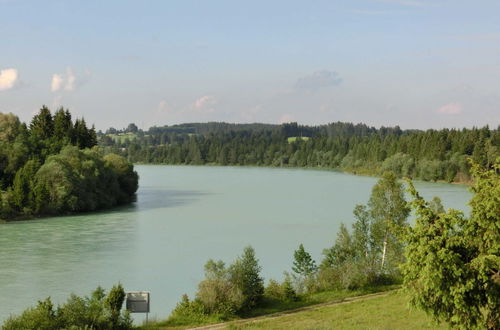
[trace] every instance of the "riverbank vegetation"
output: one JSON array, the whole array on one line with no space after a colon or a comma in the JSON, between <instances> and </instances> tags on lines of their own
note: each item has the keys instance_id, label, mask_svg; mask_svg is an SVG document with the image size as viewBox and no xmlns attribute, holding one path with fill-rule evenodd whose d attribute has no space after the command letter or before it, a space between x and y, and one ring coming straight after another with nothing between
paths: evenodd
<instances>
[{"instance_id":1,"label":"riverbank vegetation","mask_svg":"<svg viewBox=\"0 0 500 330\"><path fill-rule=\"evenodd\" d=\"M393 173L387 172L373 188L367 205L358 205L354 210L355 221L351 230L342 225L332 246L324 249L322 262L318 266L301 243L292 255L293 265L290 272L286 272L283 281L270 280L264 287L264 280L260 274L261 269L256 258L254 250L250 247L245 248L241 257L228 266L222 261L209 260L205 266L205 279L199 283L197 292L193 300L185 295L170 316L162 325L177 326L196 325L240 318L252 317L370 292L384 291L399 284L402 278L398 266L402 261L403 253L403 245L397 234L398 229L407 226L409 211L404 198L403 186Z\"/></svg>"},{"instance_id":2,"label":"riverbank vegetation","mask_svg":"<svg viewBox=\"0 0 500 330\"><path fill-rule=\"evenodd\" d=\"M191 326L257 316L308 305L316 297L329 297L333 294L346 295L365 290L384 290L389 285L396 285L402 282L413 306L424 311L435 320L462 329L476 328L497 329L499 325L500 295L500 189L500 158L488 169L483 169L477 164L473 164L471 173L474 179L471 217L467 218L459 211L451 210L445 211L438 197L429 202L423 201L409 181L409 189L414 201L408 204L404 199L403 186L392 172L386 172L373 189L367 205L357 205L353 212L356 220L350 232L346 226L342 225L333 246L323 251L323 259L318 267L302 244L293 254L292 273L286 273L282 282L272 280L264 287L255 253L251 247L245 248L243 255L227 268L222 261L209 260L205 267L205 278L199 285L194 300L184 296L167 320L150 326ZM413 227L407 223L411 205L418 219Z\"/></svg>"},{"instance_id":3,"label":"riverbank vegetation","mask_svg":"<svg viewBox=\"0 0 500 330\"><path fill-rule=\"evenodd\" d=\"M11 316L2 326L3 330L35 329L40 330L67 329L84 329L123 330L132 329L132 320L128 311L122 311L122 307L125 297L125 293L121 283L112 287L108 294L101 287L97 287L92 293L90 297L82 297L72 294L68 299L66 303L55 308L50 298L38 302L36 306L28 309L18 316Z\"/></svg>"},{"instance_id":4,"label":"riverbank vegetation","mask_svg":"<svg viewBox=\"0 0 500 330\"><path fill-rule=\"evenodd\" d=\"M427 313L433 320L462 329L476 328L495 329L499 328L500 265L500 157L486 170L475 163L471 171L475 182L472 187L471 214L467 217L457 210L445 210L438 197L429 202L424 201L409 182L409 190L413 199L409 204L405 201L403 186L394 173L386 172L375 185L366 205L357 205L353 212L355 220L350 230L342 225L332 246L325 249L319 267L301 243L291 255L293 266L280 282L272 279L265 284L254 249L248 245L237 259L227 266L223 261L209 260L205 266L205 278L199 284L194 298L184 295L167 320L150 324L146 328L179 327L194 326L255 317L325 302L340 301L345 298L394 288L402 283L411 305ZM127 314L116 314L123 300L106 298L99 288L90 298L71 297L66 305L54 309L49 299L5 322L4 327L36 321L36 329L48 324L50 328L63 328L73 322L79 326L92 326L94 311L114 316L113 320L121 320L124 329L130 325ZM317 324L303 317L308 313L290 319L309 324L325 325L333 321L332 315L323 315ZM398 307L403 305L401 296L388 295L397 301L395 310L386 311L384 322L390 322ZM418 218L412 227L407 221L411 206ZM291 323L264 321L263 325L278 326ZM69 321L60 327L55 322L67 316ZM108 300L116 302L113 313L109 313ZM363 313L362 323L371 324L370 319ZM395 324L406 321L395 315ZM381 310L395 304L388 301ZM428 320L420 318L419 324L424 321L428 324ZM328 309L334 316L335 310Z\"/></svg>"},{"instance_id":5,"label":"riverbank vegetation","mask_svg":"<svg viewBox=\"0 0 500 330\"><path fill-rule=\"evenodd\" d=\"M69 111L61 108L53 116L47 107L42 107L27 126L12 114L0 114L0 219L8 220L22 218L30 218L35 216L56 215L97 210L133 201L138 185L138 177L131 164L124 157L114 154L104 154L97 146L96 134L93 127L89 129L83 119L77 119L73 122Z\"/></svg>"},{"instance_id":6,"label":"riverbank vegetation","mask_svg":"<svg viewBox=\"0 0 500 330\"><path fill-rule=\"evenodd\" d=\"M472 188L473 196L470 202L471 212L470 217L465 217L463 213L451 209L446 211L437 209L431 204L424 201L410 183L410 192L413 197L412 206L417 216L415 225L406 229L403 236L406 243L406 261L402 266L404 285L410 294L411 304L423 310L437 320L448 322L453 328L462 329L482 328L489 329L500 329L500 157L496 162L490 169L484 170L474 163L472 173L475 180Z\"/></svg>"},{"instance_id":7,"label":"riverbank vegetation","mask_svg":"<svg viewBox=\"0 0 500 330\"><path fill-rule=\"evenodd\" d=\"M500 153L500 130L487 127L466 129L416 130L403 130L398 127L386 127L376 128L361 124L337 122L318 126L305 126L292 123L279 125L257 124L197 123L158 127L151 127L146 132L139 129L133 123L123 130L110 129L105 133L98 134L100 145L110 152L118 153L135 163L214 165L243 165L289 167L306 167L336 169L357 174L380 175L387 171L392 171L399 177L406 177L427 181L470 182L471 176L468 158L485 167L491 165Z\"/></svg>"}]
</instances>

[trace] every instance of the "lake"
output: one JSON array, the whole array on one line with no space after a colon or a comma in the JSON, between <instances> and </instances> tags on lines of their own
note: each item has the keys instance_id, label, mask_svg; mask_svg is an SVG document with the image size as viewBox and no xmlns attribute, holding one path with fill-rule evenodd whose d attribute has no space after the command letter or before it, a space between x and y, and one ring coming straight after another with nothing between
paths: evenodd
<instances>
[{"instance_id":1,"label":"lake","mask_svg":"<svg viewBox=\"0 0 500 330\"><path fill-rule=\"evenodd\" d=\"M229 264L248 245L252 245L263 269L262 274L266 279L273 278L281 280L284 271L290 271L294 251L302 242L309 253L319 262L322 250L332 245L341 222L351 224L353 220L352 211L355 205L366 203L377 178L357 176L321 170L232 167L164 166L143 165L135 167L141 177L136 203L105 212L0 224L0 321L35 304L37 300L50 296L56 302L62 302L73 292L79 295L87 295L99 285L109 290L113 284L121 282L126 291L141 290L151 291L151 317L166 318L183 293L193 295L199 282L203 279L203 266L209 258L221 259ZM440 195L445 207L468 211L467 203L471 196L464 185L416 182L417 190L427 199ZM135 320L143 319L141 315L133 314Z\"/></svg>"}]
</instances>

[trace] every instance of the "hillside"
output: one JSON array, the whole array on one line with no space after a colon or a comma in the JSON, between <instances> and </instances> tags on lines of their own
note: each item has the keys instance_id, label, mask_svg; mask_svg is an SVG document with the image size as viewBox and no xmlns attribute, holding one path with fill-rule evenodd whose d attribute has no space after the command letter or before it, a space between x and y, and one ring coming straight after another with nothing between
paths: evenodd
<instances>
[{"instance_id":1,"label":"hillside","mask_svg":"<svg viewBox=\"0 0 500 330\"><path fill-rule=\"evenodd\" d=\"M433 323L431 318L421 311L409 308L405 294L398 292L369 295L361 297L348 298L341 302L335 302L284 313L279 313L268 316L236 321L215 325L197 328L202 329L447 329L446 325Z\"/></svg>"},{"instance_id":2,"label":"hillside","mask_svg":"<svg viewBox=\"0 0 500 330\"><path fill-rule=\"evenodd\" d=\"M498 129L484 128L427 130L402 130L398 126L374 128L363 124L337 122L318 126L308 126L292 123L279 125L261 124L233 124L212 122L153 127L146 131L139 130L135 124L130 124L128 128L121 131L111 128L104 133L98 133L99 143L106 151L120 154L135 163L150 163L163 164L255 166L290 167L306 167L336 169L357 174L380 175L386 171L391 171L400 177L408 177L426 181L469 182L470 176L468 159L472 158L476 163L488 167L500 153L500 134Z\"/></svg>"}]
</instances>

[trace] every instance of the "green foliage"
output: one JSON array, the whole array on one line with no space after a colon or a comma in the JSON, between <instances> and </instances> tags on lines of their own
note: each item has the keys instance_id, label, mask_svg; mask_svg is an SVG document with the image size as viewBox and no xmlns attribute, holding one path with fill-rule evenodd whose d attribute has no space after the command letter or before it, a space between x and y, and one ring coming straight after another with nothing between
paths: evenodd
<instances>
[{"instance_id":1,"label":"green foliage","mask_svg":"<svg viewBox=\"0 0 500 330\"><path fill-rule=\"evenodd\" d=\"M243 255L236 259L234 263L229 268L230 280L241 292L244 299L241 307L241 311L247 311L259 304L263 296L264 290L263 280L260 274L261 268L258 264L258 261L255 256L255 251L250 245L244 248Z\"/></svg>"},{"instance_id":2,"label":"green foliage","mask_svg":"<svg viewBox=\"0 0 500 330\"><path fill-rule=\"evenodd\" d=\"M399 238L398 233L405 227L409 211L404 198L402 185L398 182L394 173L386 172L373 188L369 201L368 206L357 205L353 211L356 220L353 224L351 233L343 223L340 227L335 243L332 247L323 251L324 256L317 278L315 290L322 290L335 288L340 289L352 289L370 285L390 283L399 279L398 265L403 261L402 256L403 245Z\"/></svg>"},{"instance_id":3,"label":"green foliage","mask_svg":"<svg viewBox=\"0 0 500 330\"><path fill-rule=\"evenodd\" d=\"M500 196L500 157L492 169L485 170L476 164L471 168L475 180L472 189L474 195L470 203L472 210L470 218L466 218L461 212L454 210L442 212L423 200L410 182L410 192L413 197L412 205L417 215L416 224L407 230L406 237L407 244L406 251L407 262L403 265L404 283L410 294L412 304L424 310L438 320L444 320L454 327L468 329L478 326L497 330L500 326Z\"/></svg>"},{"instance_id":4,"label":"green foliage","mask_svg":"<svg viewBox=\"0 0 500 330\"><path fill-rule=\"evenodd\" d=\"M441 200L439 197L435 196L429 203L429 206L432 211L436 214L445 213L445 210Z\"/></svg>"},{"instance_id":5,"label":"green foliage","mask_svg":"<svg viewBox=\"0 0 500 330\"><path fill-rule=\"evenodd\" d=\"M199 283L198 290L196 294L196 299L201 302L206 312L210 314L218 314L224 317L228 317L237 313L243 306L245 297L243 295L242 291L231 279L231 274L222 261L217 261L209 260L205 266L205 280Z\"/></svg>"},{"instance_id":6,"label":"green foliage","mask_svg":"<svg viewBox=\"0 0 500 330\"><path fill-rule=\"evenodd\" d=\"M415 166L415 161L411 156L404 153L399 152L385 159L382 164L382 173L389 171L394 173L400 177L410 177L414 176Z\"/></svg>"},{"instance_id":7,"label":"green foliage","mask_svg":"<svg viewBox=\"0 0 500 330\"><path fill-rule=\"evenodd\" d=\"M315 263L310 254L306 252L302 244L300 244L299 249L294 252L294 259L292 267L293 286L295 291L299 293L308 292L315 286L317 267Z\"/></svg>"},{"instance_id":8,"label":"green foliage","mask_svg":"<svg viewBox=\"0 0 500 330\"><path fill-rule=\"evenodd\" d=\"M264 291L264 297L268 299L285 302L294 302L299 300L299 297L293 287L292 281L290 276L286 276L283 282L279 283L272 279L269 282Z\"/></svg>"},{"instance_id":9,"label":"green foliage","mask_svg":"<svg viewBox=\"0 0 500 330\"><path fill-rule=\"evenodd\" d=\"M110 154L103 157L98 148L88 149L97 145L95 128L88 129L83 119L77 119L73 125L69 111L61 108L53 116L45 105L32 119L29 130L12 114L0 114L0 219L22 218L40 215L48 215L90 211L133 201L138 187L138 177L131 164L121 156Z\"/></svg>"},{"instance_id":10,"label":"green foliage","mask_svg":"<svg viewBox=\"0 0 500 330\"><path fill-rule=\"evenodd\" d=\"M391 172L385 172L382 177L373 188L368 204L372 221L372 235L374 242L375 248L381 252L380 265L381 273L392 274L397 270L397 265L402 262L403 250L403 246L400 240L397 236L398 231L407 225L407 220L410 210L404 197L404 190L402 185L397 179L396 175Z\"/></svg>"},{"instance_id":11,"label":"green foliage","mask_svg":"<svg viewBox=\"0 0 500 330\"><path fill-rule=\"evenodd\" d=\"M121 154L133 162L177 164L203 164L335 168L356 173L378 175L386 171L392 171L399 177L410 177L429 181L444 180L450 182L470 182L469 164L465 160L473 154L485 166L492 163L500 153L500 134L498 129L487 128L427 130L402 130L398 127L377 129L361 124L356 125L338 122L319 126L303 126L296 123L279 125L257 124L233 124L213 123L196 123L159 127L151 127L146 133L139 130L137 134L119 132L110 129L108 136L101 136L100 143L108 151Z\"/></svg>"},{"instance_id":12,"label":"green foliage","mask_svg":"<svg viewBox=\"0 0 500 330\"><path fill-rule=\"evenodd\" d=\"M11 317L3 324L2 329L5 330L32 329L49 330L61 328L56 316L53 305L49 297L43 301L38 301L37 307L33 307L26 310L18 317Z\"/></svg>"},{"instance_id":13,"label":"green foliage","mask_svg":"<svg viewBox=\"0 0 500 330\"><path fill-rule=\"evenodd\" d=\"M259 304L262 300L264 292L263 280L260 276L261 269L255 256L255 251L249 246L244 249L242 256L238 257L229 267L225 266L224 262L220 261L209 260L205 266L205 279L199 283L195 301L191 302L185 297L171 317L176 319L183 318L192 319L195 315L203 319L207 315L215 315L219 318L224 319L240 314L244 314ZM198 313L201 311L200 306L202 306L203 313Z\"/></svg>"},{"instance_id":14,"label":"green foliage","mask_svg":"<svg viewBox=\"0 0 500 330\"><path fill-rule=\"evenodd\" d=\"M3 324L2 329L6 330L29 329L40 329L44 330L61 329L98 329L121 330L132 329L132 321L128 312L121 312L121 310L125 294L123 288L120 284L114 287L106 297L104 290L100 287L95 290L90 297L80 297L72 294L64 304L55 309L50 298L38 302L37 306L28 309L18 316L12 316Z\"/></svg>"},{"instance_id":15,"label":"green foliage","mask_svg":"<svg viewBox=\"0 0 500 330\"><path fill-rule=\"evenodd\" d=\"M300 244L299 249L294 252L294 259L292 269L298 275L306 277L311 275L315 273L317 269L315 262L309 253L304 250L303 244Z\"/></svg>"},{"instance_id":16,"label":"green foliage","mask_svg":"<svg viewBox=\"0 0 500 330\"><path fill-rule=\"evenodd\" d=\"M165 323L165 325L172 326L183 326L192 325L190 326L213 323L222 321L226 319L223 315L207 313L205 307L202 302L198 299L191 301L187 295L183 295L181 301L176 306Z\"/></svg>"}]
</instances>

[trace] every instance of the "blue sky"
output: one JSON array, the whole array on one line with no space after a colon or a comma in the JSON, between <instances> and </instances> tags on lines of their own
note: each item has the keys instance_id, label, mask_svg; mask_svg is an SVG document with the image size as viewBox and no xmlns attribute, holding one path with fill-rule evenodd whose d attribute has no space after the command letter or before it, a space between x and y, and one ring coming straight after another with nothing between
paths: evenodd
<instances>
[{"instance_id":1,"label":"blue sky","mask_svg":"<svg viewBox=\"0 0 500 330\"><path fill-rule=\"evenodd\" d=\"M305 124L320 124L335 121L363 122L375 126L399 125L404 128L465 127L500 124L500 1L421 0L269 1L38 1L0 0L0 112L11 112L28 121L43 103L54 109L62 105L102 130L112 126L120 129L133 121L141 127L197 121L260 122L276 123L294 121Z\"/></svg>"}]
</instances>

